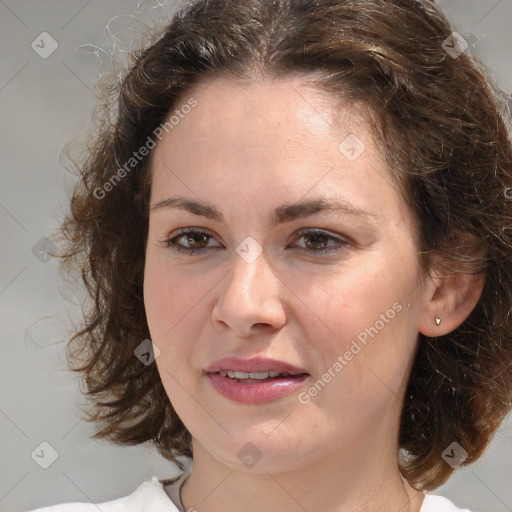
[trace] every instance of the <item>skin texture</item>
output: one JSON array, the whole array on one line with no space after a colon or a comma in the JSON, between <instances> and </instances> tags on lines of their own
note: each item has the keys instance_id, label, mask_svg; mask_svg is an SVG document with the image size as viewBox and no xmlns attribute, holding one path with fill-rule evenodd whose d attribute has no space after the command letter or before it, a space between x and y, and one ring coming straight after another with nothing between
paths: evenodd
<instances>
[{"instance_id":1,"label":"skin texture","mask_svg":"<svg viewBox=\"0 0 512 512\"><path fill-rule=\"evenodd\" d=\"M220 77L189 92L199 103L159 144L153 153L151 206L173 196L204 201L216 207L224 215L224 223L172 207L151 210L145 263L144 300L152 341L161 351L156 363L170 401L193 437L193 471L182 496L186 511L192 507L200 512L224 510L335 511L420 510L423 496L401 479L397 463L399 418L408 375L420 332L432 336L443 334L460 324L478 300L478 292L465 292L466 284L421 277L412 218L376 146L361 105L336 105L332 99L296 77L272 83L261 79L244 86ZM307 403L301 403L298 392L268 403L251 405L232 402L216 392L202 372L210 363L225 357L273 357L306 369L310 376L301 391L305 391L343 356L364 329L382 325L382 316L387 320L352 359ZM325 211L273 226L271 212L280 205L320 198L333 198L348 203L367 214ZM211 237L197 243L207 251L194 257L173 251L165 241L187 227L199 228ZM337 147L352 132L367 148L352 162ZM253 237L263 252L249 264L235 250L246 237ZM262 456L253 467L247 467L236 453L250 441ZM316 228L336 239L300 236L299 229ZM315 249L340 246L340 252L314 255ZM177 243L189 248L186 235ZM435 315L444 318L440 326L435 325Z\"/></svg>"}]
</instances>

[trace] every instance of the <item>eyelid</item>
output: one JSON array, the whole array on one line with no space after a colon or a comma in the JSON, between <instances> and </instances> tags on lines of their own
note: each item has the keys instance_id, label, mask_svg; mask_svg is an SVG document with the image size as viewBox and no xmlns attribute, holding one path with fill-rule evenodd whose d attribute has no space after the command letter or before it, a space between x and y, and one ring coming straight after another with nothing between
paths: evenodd
<instances>
[{"instance_id":1,"label":"eyelid","mask_svg":"<svg viewBox=\"0 0 512 512\"><path fill-rule=\"evenodd\" d=\"M316 234L323 235L341 242L352 243L349 237L344 236L325 229L319 228L311 227L309 228L302 228L298 230L295 234L295 238L297 239L306 234Z\"/></svg>"},{"instance_id":2,"label":"eyelid","mask_svg":"<svg viewBox=\"0 0 512 512\"><path fill-rule=\"evenodd\" d=\"M167 237L167 239L172 239L184 234L190 233L201 234L205 234L214 239L215 237L207 228L192 226L188 226L190 227L180 228L170 233Z\"/></svg>"}]
</instances>

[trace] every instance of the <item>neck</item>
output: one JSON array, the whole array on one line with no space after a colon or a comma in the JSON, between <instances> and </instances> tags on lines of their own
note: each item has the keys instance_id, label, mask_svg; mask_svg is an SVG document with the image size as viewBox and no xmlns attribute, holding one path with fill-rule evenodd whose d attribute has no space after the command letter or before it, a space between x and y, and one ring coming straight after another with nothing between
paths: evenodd
<instances>
[{"instance_id":1,"label":"neck","mask_svg":"<svg viewBox=\"0 0 512 512\"><path fill-rule=\"evenodd\" d=\"M329 512L388 512L395 509L404 512L419 512L423 499L423 494L415 490L401 477L397 463L398 448L385 453L382 449L385 443L368 444L363 442L359 444L323 454L306 465L287 470L256 472L257 464L250 470L241 470L223 463L209 453L198 441L193 439L193 470L181 493L185 510L197 510L202 512L227 511L260 512L264 510L278 510L282 512L316 511Z\"/></svg>"}]
</instances>

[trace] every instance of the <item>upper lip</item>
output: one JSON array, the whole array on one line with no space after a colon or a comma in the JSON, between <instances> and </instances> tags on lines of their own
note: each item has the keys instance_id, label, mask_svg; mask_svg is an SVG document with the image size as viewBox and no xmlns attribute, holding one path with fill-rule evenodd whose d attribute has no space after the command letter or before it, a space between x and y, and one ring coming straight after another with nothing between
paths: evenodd
<instances>
[{"instance_id":1,"label":"upper lip","mask_svg":"<svg viewBox=\"0 0 512 512\"><path fill-rule=\"evenodd\" d=\"M216 373L222 371L236 371L250 373L256 372L271 371L285 373L292 375L297 375L307 373L307 371L303 369L290 364L286 362L269 358L255 357L250 359L232 358L225 358L217 361L211 364L205 369L205 373Z\"/></svg>"}]
</instances>

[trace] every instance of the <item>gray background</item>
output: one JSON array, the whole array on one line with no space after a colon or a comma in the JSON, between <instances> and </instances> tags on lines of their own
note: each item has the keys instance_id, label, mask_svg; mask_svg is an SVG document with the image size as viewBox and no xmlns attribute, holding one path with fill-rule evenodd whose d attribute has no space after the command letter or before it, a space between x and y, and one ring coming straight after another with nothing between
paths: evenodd
<instances>
[{"instance_id":1,"label":"gray background","mask_svg":"<svg viewBox=\"0 0 512 512\"><path fill-rule=\"evenodd\" d=\"M93 86L100 73L108 67L112 48L117 59L125 59L131 41L137 38L153 20L173 10L172 4L164 10L153 2L78 0L65 1L0 0L0 47L2 51L0 78L0 140L1 148L0 221L2 226L0 280L0 302L2 337L0 421L0 512L19 511L65 501L102 501L131 493L141 482L155 475L161 478L173 475L177 469L146 447L118 447L89 439L93 427L80 420L79 404L82 399L74 375L65 369L64 342L71 329L68 318L79 321L77 286L59 279L56 259L45 261L32 249L57 226L65 208L67 195L74 179L63 167L59 155L65 144L77 135L86 131L96 98ZM454 24L454 29L464 35L507 93L512 93L512 67L510 59L512 44L512 0L445 0L440 3ZM478 462L458 472L447 484L435 491L476 512L512 512L512 422L510 416L497 434L490 448ZM44 60L30 45L43 32L48 32L58 42L58 49ZM51 462L52 450L38 448L43 441L49 443L59 456L47 470L36 464ZM97 57L82 45L96 45L100 50ZM51 47L47 38L44 52ZM110 34L105 28L110 19ZM102 68L98 60L104 54Z\"/></svg>"}]
</instances>

